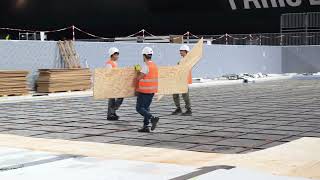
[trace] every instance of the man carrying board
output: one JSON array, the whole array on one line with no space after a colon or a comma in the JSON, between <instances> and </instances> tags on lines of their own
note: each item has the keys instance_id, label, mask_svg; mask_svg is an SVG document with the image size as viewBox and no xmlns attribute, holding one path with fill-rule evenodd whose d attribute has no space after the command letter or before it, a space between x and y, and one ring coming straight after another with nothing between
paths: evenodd
<instances>
[{"instance_id":1,"label":"man carrying board","mask_svg":"<svg viewBox=\"0 0 320 180\"><path fill-rule=\"evenodd\" d=\"M116 109L117 111L120 107L123 101L123 98L117 98L119 99L112 98L108 100L108 113L107 120L119 120L119 116L116 113ZM109 49L109 55L110 59L106 62L106 68L110 69L115 68L119 67L118 66L117 62L119 58L119 49L113 47Z\"/></svg>"}]
</instances>

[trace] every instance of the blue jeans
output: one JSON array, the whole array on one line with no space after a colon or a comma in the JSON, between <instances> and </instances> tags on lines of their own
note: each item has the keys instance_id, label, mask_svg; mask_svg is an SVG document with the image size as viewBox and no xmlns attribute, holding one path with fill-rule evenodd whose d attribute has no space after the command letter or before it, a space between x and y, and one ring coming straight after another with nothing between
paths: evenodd
<instances>
[{"instance_id":1,"label":"blue jeans","mask_svg":"<svg viewBox=\"0 0 320 180\"><path fill-rule=\"evenodd\" d=\"M150 106L152 102L152 100L154 96L154 94L150 94L138 93L137 99L136 110L136 111L144 117L144 127L147 127L149 125L152 114L150 112Z\"/></svg>"}]
</instances>

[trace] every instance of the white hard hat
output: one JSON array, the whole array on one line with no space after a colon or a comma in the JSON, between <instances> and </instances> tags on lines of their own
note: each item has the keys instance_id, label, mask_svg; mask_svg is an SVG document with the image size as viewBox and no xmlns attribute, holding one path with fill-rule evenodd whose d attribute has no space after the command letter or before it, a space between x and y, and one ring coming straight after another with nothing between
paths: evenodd
<instances>
[{"instance_id":1,"label":"white hard hat","mask_svg":"<svg viewBox=\"0 0 320 180\"><path fill-rule=\"evenodd\" d=\"M153 52L152 48L148 47L145 47L142 51L142 55L152 55L153 53Z\"/></svg>"},{"instance_id":2,"label":"white hard hat","mask_svg":"<svg viewBox=\"0 0 320 180\"><path fill-rule=\"evenodd\" d=\"M113 54L118 53L119 53L119 49L115 48L116 47L111 47L109 50L109 56L111 57Z\"/></svg>"},{"instance_id":3,"label":"white hard hat","mask_svg":"<svg viewBox=\"0 0 320 180\"><path fill-rule=\"evenodd\" d=\"M183 45L180 47L180 51L185 51L189 52L190 50L189 46L187 45Z\"/></svg>"}]
</instances>

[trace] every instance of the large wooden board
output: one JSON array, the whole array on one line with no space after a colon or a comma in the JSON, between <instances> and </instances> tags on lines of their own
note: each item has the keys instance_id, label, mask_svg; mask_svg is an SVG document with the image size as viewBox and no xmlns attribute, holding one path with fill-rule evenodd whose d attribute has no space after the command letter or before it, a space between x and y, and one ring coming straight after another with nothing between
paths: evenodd
<instances>
[{"instance_id":1,"label":"large wooden board","mask_svg":"<svg viewBox=\"0 0 320 180\"><path fill-rule=\"evenodd\" d=\"M98 100L102 99L115 98L122 98L131 97L135 96L136 80L137 73L132 66L131 68L118 68L114 69L100 68L95 69L94 76L94 98ZM173 94L186 93L188 90L187 78L189 72L192 68L202 57L203 39L201 39L181 62L180 65L175 66L159 67L159 87L158 94Z\"/></svg>"},{"instance_id":2,"label":"large wooden board","mask_svg":"<svg viewBox=\"0 0 320 180\"><path fill-rule=\"evenodd\" d=\"M135 80L138 73L132 68L121 68L113 69L99 68L95 70L94 85L94 98L97 99L120 98L127 97L131 97L135 96L135 91L137 82ZM187 71L182 69L178 66L171 66L169 67L159 67L159 87L158 91L160 94L183 93L188 90L187 81Z\"/></svg>"},{"instance_id":3,"label":"large wooden board","mask_svg":"<svg viewBox=\"0 0 320 180\"><path fill-rule=\"evenodd\" d=\"M135 95L135 88L136 84L135 79L137 75L136 71L132 68L121 68L111 69L101 68L97 68L96 70L95 68L94 79L94 84L93 88L94 92L94 98L97 99L117 98L126 97L131 97Z\"/></svg>"},{"instance_id":4,"label":"large wooden board","mask_svg":"<svg viewBox=\"0 0 320 180\"><path fill-rule=\"evenodd\" d=\"M179 64L181 65L185 65L190 71L194 65L195 66L198 63L202 56L203 52L203 39L200 39L199 41L192 49L184 58L180 60Z\"/></svg>"}]
</instances>

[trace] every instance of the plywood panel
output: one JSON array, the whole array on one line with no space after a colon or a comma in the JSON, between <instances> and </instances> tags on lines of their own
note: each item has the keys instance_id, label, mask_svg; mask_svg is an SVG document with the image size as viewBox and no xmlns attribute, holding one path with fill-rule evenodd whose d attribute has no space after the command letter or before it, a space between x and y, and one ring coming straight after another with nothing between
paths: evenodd
<instances>
[{"instance_id":1,"label":"plywood panel","mask_svg":"<svg viewBox=\"0 0 320 180\"><path fill-rule=\"evenodd\" d=\"M27 78L25 77L0 77L0 82L5 82L3 83L10 82L26 82L27 80Z\"/></svg>"},{"instance_id":2,"label":"plywood panel","mask_svg":"<svg viewBox=\"0 0 320 180\"><path fill-rule=\"evenodd\" d=\"M180 65L184 65L191 70L193 66L197 64L201 58L203 53L203 39L200 39L199 41L186 56L182 59L181 59L179 63Z\"/></svg>"},{"instance_id":3,"label":"plywood panel","mask_svg":"<svg viewBox=\"0 0 320 180\"><path fill-rule=\"evenodd\" d=\"M118 68L114 69L100 68L95 69L94 78L94 98L98 100L100 99L117 98L122 98L131 97L135 96L136 80L137 72L135 72L134 67L128 68ZM201 39L181 62L180 65L175 66L159 67L159 87L158 94L171 94L186 93L188 90L187 78L189 72L192 68L202 57L203 39Z\"/></svg>"},{"instance_id":4,"label":"plywood panel","mask_svg":"<svg viewBox=\"0 0 320 180\"><path fill-rule=\"evenodd\" d=\"M111 69L101 68L95 70L94 87L94 98L97 99L120 98L132 97L135 96L135 90L137 82L135 80L137 76L137 72L132 68L123 68ZM188 89L187 83L187 75L188 71L184 70L179 66L172 66L168 67L159 67L159 88L158 90L159 94L185 93Z\"/></svg>"},{"instance_id":5,"label":"plywood panel","mask_svg":"<svg viewBox=\"0 0 320 180\"><path fill-rule=\"evenodd\" d=\"M125 97L131 97L135 95L135 90L136 84L135 80L137 76L137 72L135 71L133 67L131 68L121 68L111 69L101 68L95 69L94 80L94 98L97 99L118 98Z\"/></svg>"},{"instance_id":6,"label":"plywood panel","mask_svg":"<svg viewBox=\"0 0 320 180\"><path fill-rule=\"evenodd\" d=\"M160 67L159 70L159 85L158 94L164 94L162 95L169 94L184 93L188 91L188 88L187 79L189 71L181 66L172 66L168 67Z\"/></svg>"}]
</instances>

